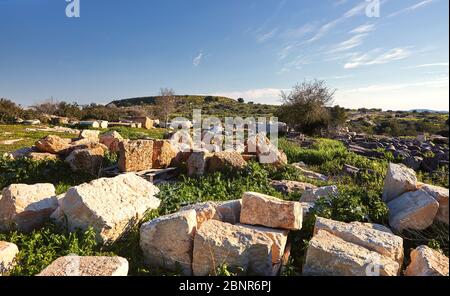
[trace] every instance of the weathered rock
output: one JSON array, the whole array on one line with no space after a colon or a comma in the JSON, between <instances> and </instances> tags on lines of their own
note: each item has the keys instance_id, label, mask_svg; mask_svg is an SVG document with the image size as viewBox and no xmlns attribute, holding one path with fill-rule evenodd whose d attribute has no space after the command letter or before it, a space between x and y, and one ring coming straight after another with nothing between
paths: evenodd
<instances>
[{"instance_id":1,"label":"weathered rock","mask_svg":"<svg viewBox=\"0 0 450 296\"><path fill-rule=\"evenodd\" d=\"M430 248L426 246L420 246L411 252L411 263L407 268L405 272L405 276L449 276L449 258L437 251Z\"/></svg>"},{"instance_id":2,"label":"weathered rock","mask_svg":"<svg viewBox=\"0 0 450 296\"><path fill-rule=\"evenodd\" d=\"M378 253L397 262L401 265L403 261L404 254L403 247L403 239L400 237L387 232L374 229L364 225L335 221L319 217L317 217L316 220L314 232L316 234L322 230L326 231L350 243L352 243Z\"/></svg>"},{"instance_id":3,"label":"weathered rock","mask_svg":"<svg viewBox=\"0 0 450 296\"><path fill-rule=\"evenodd\" d=\"M305 168L300 164L299 163L295 163L291 165L298 170L306 177L313 180L323 181L327 181L328 179L328 177L322 174L315 172L312 171Z\"/></svg>"},{"instance_id":4,"label":"weathered rock","mask_svg":"<svg viewBox=\"0 0 450 296\"><path fill-rule=\"evenodd\" d=\"M309 183L293 181L284 180L280 181L274 180L270 182L272 183L271 184L276 190L285 194L287 194L295 192L299 192L312 189L316 189L318 187L314 185Z\"/></svg>"},{"instance_id":5,"label":"weathered rock","mask_svg":"<svg viewBox=\"0 0 450 296\"><path fill-rule=\"evenodd\" d=\"M276 265L280 263L282 259L286 245L289 232L288 230L275 229L271 228L241 224L236 225L239 226L263 233L271 239L273 243L272 248L272 264Z\"/></svg>"},{"instance_id":6,"label":"weathered rock","mask_svg":"<svg viewBox=\"0 0 450 296\"><path fill-rule=\"evenodd\" d=\"M18 248L15 244L3 241L0 241L0 275L7 273L11 268L13 268L15 261L14 263L15 258L19 252Z\"/></svg>"},{"instance_id":7,"label":"weathered rock","mask_svg":"<svg viewBox=\"0 0 450 296\"><path fill-rule=\"evenodd\" d=\"M155 219L142 225L140 231L140 246L144 254L146 265L159 267L175 271L179 266L184 275L191 275L192 271L191 267L194 237L197 227L197 215L195 210L182 211Z\"/></svg>"},{"instance_id":8,"label":"weathered rock","mask_svg":"<svg viewBox=\"0 0 450 296\"><path fill-rule=\"evenodd\" d=\"M398 275L400 267L396 261L360 246L346 241L326 231L320 230L311 240L308 245L305 263L303 267L303 275L312 276L372 276L376 275L385 276L394 276Z\"/></svg>"},{"instance_id":9,"label":"weathered rock","mask_svg":"<svg viewBox=\"0 0 450 296\"><path fill-rule=\"evenodd\" d=\"M140 177L132 173L128 173L112 178L103 178L71 188L59 202L61 209L67 218L69 230L72 231L78 228L85 230L89 227L93 227L97 234L97 240L107 243L117 240L141 219L146 211L158 208L160 203L159 199L153 196L160 191L154 185Z\"/></svg>"},{"instance_id":10,"label":"weathered rock","mask_svg":"<svg viewBox=\"0 0 450 296\"><path fill-rule=\"evenodd\" d=\"M406 192L415 191L417 184L417 180L414 170L410 169L403 165L396 164L390 163L388 169L387 175L385 179L384 187L383 192L383 200L388 203L401 195Z\"/></svg>"},{"instance_id":11,"label":"weathered rock","mask_svg":"<svg viewBox=\"0 0 450 296\"><path fill-rule=\"evenodd\" d=\"M247 155L252 153L256 154L260 163L269 164L273 165L278 166L286 165L288 162L286 154L282 151L278 150L278 148L263 134L257 134L249 137L246 142L245 151L244 151Z\"/></svg>"},{"instance_id":12,"label":"weathered rock","mask_svg":"<svg viewBox=\"0 0 450 296\"><path fill-rule=\"evenodd\" d=\"M50 135L38 141L35 144L36 148L41 152L55 154L57 154L66 149L69 147L69 142L66 140L54 135Z\"/></svg>"},{"instance_id":13,"label":"weathered rock","mask_svg":"<svg viewBox=\"0 0 450 296\"><path fill-rule=\"evenodd\" d=\"M87 139L92 142L99 142L99 139L100 131L96 130L82 130L79 135L79 138L82 139Z\"/></svg>"},{"instance_id":14,"label":"weathered rock","mask_svg":"<svg viewBox=\"0 0 450 296\"><path fill-rule=\"evenodd\" d=\"M55 187L51 184L42 183L42 184L29 185L23 184L13 184L3 189L0 201L0 229L7 230L17 229L20 231L25 232L29 232L41 226L50 215L58 206L57 200L55 196Z\"/></svg>"},{"instance_id":15,"label":"weathered rock","mask_svg":"<svg viewBox=\"0 0 450 296\"><path fill-rule=\"evenodd\" d=\"M158 140L153 142L153 163L152 168L160 169L169 167L173 161L177 156L178 152L176 148L172 145L170 141L166 140Z\"/></svg>"},{"instance_id":16,"label":"weathered rock","mask_svg":"<svg viewBox=\"0 0 450 296\"><path fill-rule=\"evenodd\" d=\"M242 201L240 198L239 200L235 200L220 202L217 203L216 209L216 213L219 218L220 221L225 222L232 224L236 224L240 222L240 216L242 205Z\"/></svg>"},{"instance_id":17,"label":"weathered rock","mask_svg":"<svg viewBox=\"0 0 450 296\"><path fill-rule=\"evenodd\" d=\"M325 197L333 196L337 196L338 194L338 190L337 186L333 185L334 186L328 186L322 187L315 189L311 189L304 191L300 199L300 202L315 202L319 199Z\"/></svg>"},{"instance_id":18,"label":"weathered rock","mask_svg":"<svg viewBox=\"0 0 450 296\"><path fill-rule=\"evenodd\" d=\"M391 234L393 234L392 230L389 228L383 225L379 224L371 223L366 223L358 222L354 221L356 222L352 222L349 224L356 225L370 228L371 229L380 231L385 232Z\"/></svg>"},{"instance_id":19,"label":"weathered rock","mask_svg":"<svg viewBox=\"0 0 450 296\"><path fill-rule=\"evenodd\" d=\"M116 131L109 131L99 136L99 140L101 144L103 144L107 147L109 151L115 153L119 151L119 143L124 140L122 136Z\"/></svg>"},{"instance_id":20,"label":"weathered rock","mask_svg":"<svg viewBox=\"0 0 450 296\"><path fill-rule=\"evenodd\" d=\"M240 223L244 224L255 225L292 230L297 230L302 228L302 208L299 202L284 201L271 196L253 192L247 192L243 194L241 214L240 219Z\"/></svg>"},{"instance_id":21,"label":"weathered rock","mask_svg":"<svg viewBox=\"0 0 450 296\"><path fill-rule=\"evenodd\" d=\"M311 217L312 217L312 212L315 206L315 203L313 202L300 202L302 209L302 214L303 216L302 220L304 221Z\"/></svg>"},{"instance_id":22,"label":"weathered rock","mask_svg":"<svg viewBox=\"0 0 450 296\"><path fill-rule=\"evenodd\" d=\"M197 230L194 240L194 247L192 268L194 276L203 276L211 274L215 274L217 268L225 263L230 271L236 272L240 267L243 273L254 275L263 275L267 276L272 274L272 240L264 234L258 231L214 220L209 220L203 224L201 228Z\"/></svg>"},{"instance_id":23,"label":"weathered rock","mask_svg":"<svg viewBox=\"0 0 450 296\"><path fill-rule=\"evenodd\" d=\"M424 190L418 190L414 192L407 192L387 204L390 211L389 223L392 228L400 232L405 229L416 230L422 230L432 225L439 208L439 203L430 195Z\"/></svg>"},{"instance_id":24,"label":"weathered rock","mask_svg":"<svg viewBox=\"0 0 450 296\"><path fill-rule=\"evenodd\" d=\"M97 175L102 166L104 151L100 146L99 148L74 150L70 153L68 157L66 157L65 162L68 163L73 171L80 171L87 172L94 175Z\"/></svg>"},{"instance_id":25,"label":"weathered rock","mask_svg":"<svg viewBox=\"0 0 450 296\"><path fill-rule=\"evenodd\" d=\"M127 276L129 267L128 261L124 258L116 256L114 257L92 256L66 256L64 257L60 257L54 261L42 271L37 276Z\"/></svg>"},{"instance_id":26,"label":"weathered rock","mask_svg":"<svg viewBox=\"0 0 450 296\"><path fill-rule=\"evenodd\" d=\"M123 172L134 172L148 170L152 168L153 160L153 141L149 140L138 140L132 141L123 141L119 143L119 148L120 152L118 164L119 166L119 170Z\"/></svg>"},{"instance_id":27,"label":"weathered rock","mask_svg":"<svg viewBox=\"0 0 450 296\"><path fill-rule=\"evenodd\" d=\"M449 189L447 188L441 187L425 184L421 185L419 185L420 189L424 190L425 191L438 201L439 205L439 209L437 214L436 215L435 220L441 222L446 223L448 226L449 222Z\"/></svg>"},{"instance_id":28,"label":"weathered rock","mask_svg":"<svg viewBox=\"0 0 450 296\"><path fill-rule=\"evenodd\" d=\"M208 172L214 172L228 170L236 170L244 168L248 164L243 158L240 153L236 152L218 152L211 155L208 162Z\"/></svg>"},{"instance_id":29,"label":"weathered rock","mask_svg":"<svg viewBox=\"0 0 450 296\"><path fill-rule=\"evenodd\" d=\"M34 161L40 161L51 160L55 160L59 159L58 155L53 154L49 153L42 153L32 152L25 157Z\"/></svg>"},{"instance_id":30,"label":"weathered rock","mask_svg":"<svg viewBox=\"0 0 450 296\"><path fill-rule=\"evenodd\" d=\"M405 160L403 162L406 166L416 171L420 169L423 158L422 158L418 156L412 156L405 158Z\"/></svg>"},{"instance_id":31,"label":"weathered rock","mask_svg":"<svg viewBox=\"0 0 450 296\"><path fill-rule=\"evenodd\" d=\"M210 219L221 220L220 217L217 212L216 207L217 209L217 204L213 202L206 202L202 203L199 203L186 206L180 209L180 211L185 211L194 210L196 213L197 228L200 228L202 224L203 223Z\"/></svg>"},{"instance_id":32,"label":"weathered rock","mask_svg":"<svg viewBox=\"0 0 450 296\"><path fill-rule=\"evenodd\" d=\"M189 157L187 161L187 165L188 173L189 176L201 176L206 172L208 159L209 158L211 154L204 152L193 152Z\"/></svg>"}]
</instances>

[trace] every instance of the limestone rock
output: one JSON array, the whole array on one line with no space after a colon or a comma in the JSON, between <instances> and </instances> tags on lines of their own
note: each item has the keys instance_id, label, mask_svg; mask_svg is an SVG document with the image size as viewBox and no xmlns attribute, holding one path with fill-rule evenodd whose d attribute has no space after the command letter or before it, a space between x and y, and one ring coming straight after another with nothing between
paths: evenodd
<instances>
[{"instance_id":1,"label":"limestone rock","mask_svg":"<svg viewBox=\"0 0 450 296\"><path fill-rule=\"evenodd\" d=\"M14 266L14 262L15 258L19 252L18 248L15 244L3 241L0 241L0 275L7 273Z\"/></svg>"},{"instance_id":2,"label":"limestone rock","mask_svg":"<svg viewBox=\"0 0 450 296\"><path fill-rule=\"evenodd\" d=\"M25 157L34 161L41 161L52 160L56 160L58 159L58 155L53 154L49 153L42 153L32 152Z\"/></svg>"},{"instance_id":3,"label":"limestone rock","mask_svg":"<svg viewBox=\"0 0 450 296\"><path fill-rule=\"evenodd\" d=\"M55 187L51 184L42 183L42 184L29 185L23 184L13 184L3 189L0 201L0 228L4 230L10 230L17 229L23 232L29 232L41 226L50 215L58 206L57 200L55 196Z\"/></svg>"},{"instance_id":4,"label":"limestone rock","mask_svg":"<svg viewBox=\"0 0 450 296\"><path fill-rule=\"evenodd\" d=\"M127 276L129 267L128 261L124 258L116 256L114 257L92 256L64 256L66 257L61 257L52 262L51 264L38 274L38 276Z\"/></svg>"},{"instance_id":5,"label":"limestone rock","mask_svg":"<svg viewBox=\"0 0 450 296\"><path fill-rule=\"evenodd\" d=\"M258 231L214 220L210 220L202 224L201 228L197 230L194 240L193 263L192 262L193 274L196 276L214 275L217 268L223 264L226 264L230 271L237 272L240 267L243 273L253 275L263 275L267 276L272 274L272 240L264 234Z\"/></svg>"},{"instance_id":6,"label":"limestone rock","mask_svg":"<svg viewBox=\"0 0 450 296\"><path fill-rule=\"evenodd\" d=\"M305 168L299 163L295 163L291 165L298 170L306 177L313 180L324 181L328 181L328 177L322 174L309 170Z\"/></svg>"},{"instance_id":7,"label":"limestone rock","mask_svg":"<svg viewBox=\"0 0 450 296\"><path fill-rule=\"evenodd\" d=\"M278 191L283 193L286 194L297 192L301 192L307 190L315 189L318 187L314 185L309 183L293 181L285 180L280 181L274 180L272 182L271 180L271 185Z\"/></svg>"},{"instance_id":8,"label":"limestone rock","mask_svg":"<svg viewBox=\"0 0 450 296\"><path fill-rule=\"evenodd\" d=\"M189 157L187 161L187 165L188 173L189 176L203 176L207 169L207 161L211 154L204 152L193 152Z\"/></svg>"},{"instance_id":9,"label":"limestone rock","mask_svg":"<svg viewBox=\"0 0 450 296\"><path fill-rule=\"evenodd\" d=\"M127 232L129 228L137 224L146 211L158 208L160 204L160 200L153 196L159 192L158 188L151 183L132 173L128 173L112 178L103 178L71 188L59 202L61 209L66 216L69 230L73 231L78 228L84 230L91 226L93 227L97 234L97 240L106 243L113 242Z\"/></svg>"},{"instance_id":10,"label":"limestone rock","mask_svg":"<svg viewBox=\"0 0 450 296\"><path fill-rule=\"evenodd\" d=\"M253 192L247 192L243 194L241 214L240 219L240 223L244 224L255 225L292 230L299 230L302 226L302 208L299 202L284 201L271 196Z\"/></svg>"},{"instance_id":11,"label":"limestone rock","mask_svg":"<svg viewBox=\"0 0 450 296\"><path fill-rule=\"evenodd\" d=\"M236 224L240 222L240 217L242 205L242 201L240 198L239 200L235 200L220 202L217 203L216 209L217 217L218 215L220 221L232 224Z\"/></svg>"},{"instance_id":12,"label":"limestone rock","mask_svg":"<svg viewBox=\"0 0 450 296\"><path fill-rule=\"evenodd\" d=\"M41 152L55 154L57 154L66 149L70 146L69 145L68 141L54 135L50 135L38 141L35 144L36 148Z\"/></svg>"},{"instance_id":13,"label":"limestone rock","mask_svg":"<svg viewBox=\"0 0 450 296\"><path fill-rule=\"evenodd\" d=\"M149 140L137 140L133 141L129 140L130 141L123 141L119 143L120 154L118 163L120 171L125 172L134 172L148 170L152 168L153 160L153 141Z\"/></svg>"},{"instance_id":14,"label":"limestone rock","mask_svg":"<svg viewBox=\"0 0 450 296\"><path fill-rule=\"evenodd\" d=\"M248 164L243 158L240 153L236 152L218 152L211 155L208 164L208 172L212 172L223 171L228 169L232 170L236 170L244 168Z\"/></svg>"},{"instance_id":15,"label":"limestone rock","mask_svg":"<svg viewBox=\"0 0 450 296\"><path fill-rule=\"evenodd\" d=\"M196 213L197 228L200 228L202 224L203 223L210 219L221 220L217 212L216 207L217 209L217 204L213 202L204 202L186 206L180 209L180 211L185 211L194 210Z\"/></svg>"},{"instance_id":16,"label":"limestone rock","mask_svg":"<svg viewBox=\"0 0 450 296\"><path fill-rule=\"evenodd\" d=\"M69 155L65 160L66 163L68 163L73 171L78 171L87 172L94 175L97 175L102 166L104 151L100 146L99 148L74 150Z\"/></svg>"},{"instance_id":17,"label":"limestone rock","mask_svg":"<svg viewBox=\"0 0 450 296\"><path fill-rule=\"evenodd\" d=\"M82 130L79 135L79 138L82 139L87 139L92 142L98 142L99 140L100 131L96 130Z\"/></svg>"},{"instance_id":18,"label":"limestone rock","mask_svg":"<svg viewBox=\"0 0 450 296\"><path fill-rule=\"evenodd\" d=\"M164 216L155 219L142 225L140 231L140 246L144 254L146 264L153 267L159 267L174 271L179 267L184 275L192 275L192 268L191 270L194 235L197 228L197 216L195 210L187 210Z\"/></svg>"},{"instance_id":19,"label":"limestone rock","mask_svg":"<svg viewBox=\"0 0 450 296\"><path fill-rule=\"evenodd\" d=\"M309 243L306 255L305 263L303 267L303 275L312 276L369 276L373 275L388 276L394 276L398 275L400 267L396 261L360 246L346 241L324 230L320 230L313 237Z\"/></svg>"},{"instance_id":20,"label":"limestone rock","mask_svg":"<svg viewBox=\"0 0 450 296\"><path fill-rule=\"evenodd\" d=\"M334 186L327 186L314 189L311 189L304 191L301 197L300 202L315 202L319 199L325 197L338 195L338 190L337 186L333 185Z\"/></svg>"},{"instance_id":21,"label":"limestone rock","mask_svg":"<svg viewBox=\"0 0 450 296\"><path fill-rule=\"evenodd\" d=\"M430 248L426 246L420 246L411 252L411 263L407 268L405 272L405 276L449 276L449 258L437 251Z\"/></svg>"},{"instance_id":22,"label":"limestone rock","mask_svg":"<svg viewBox=\"0 0 450 296\"><path fill-rule=\"evenodd\" d=\"M370 228L371 229L380 231L385 232L391 234L393 234L392 230L389 228L385 226L380 224L370 223L354 222L352 222L349 224L356 225Z\"/></svg>"},{"instance_id":23,"label":"limestone rock","mask_svg":"<svg viewBox=\"0 0 450 296\"><path fill-rule=\"evenodd\" d=\"M172 145L170 141L166 140L158 140L153 142L153 163L152 168L158 168L156 169L166 168L170 166L172 162L177 156L178 152L176 148Z\"/></svg>"},{"instance_id":24,"label":"limestone rock","mask_svg":"<svg viewBox=\"0 0 450 296\"><path fill-rule=\"evenodd\" d=\"M439 208L439 203L430 195L426 191L421 189L414 192L407 192L387 204L390 211L389 223L392 228L400 232L405 229L418 230L422 230L431 226L435 218Z\"/></svg>"},{"instance_id":25,"label":"limestone rock","mask_svg":"<svg viewBox=\"0 0 450 296\"><path fill-rule=\"evenodd\" d=\"M419 187L429 194L438 201L439 205L439 209L437 214L436 215L435 220L442 222L448 225L449 223L449 189L447 188L435 186L425 184Z\"/></svg>"},{"instance_id":26,"label":"limestone rock","mask_svg":"<svg viewBox=\"0 0 450 296\"><path fill-rule=\"evenodd\" d=\"M403 165L396 164L390 163L389 165L387 174L385 180L383 192L383 199L385 202L389 202L395 199L406 192L415 191L417 186L417 179L414 170L410 169Z\"/></svg>"},{"instance_id":27,"label":"limestone rock","mask_svg":"<svg viewBox=\"0 0 450 296\"><path fill-rule=\"evenodd\" d=\"M101 144L103 144L107 147L109 151L115 153L119 151L119 143L124 140L122 136L116 131L109 131L99 136L99 140Z\"/></svg>"},{"instance_id":28,"label":"limestone rock","mask_svg":"<svg viewBox=\"0 0 450 296\"><path fill-rule=\"evenodd\" d=\"M350 243L352 243L378 253L397 262L401 265L403 261L404 254L403 247L403 239L400 237L385 231L380 231L360 224L339 222L319 217L317 217L314 232L316 235L321 230L326 231Z\"/></svg>"}]
</instances>

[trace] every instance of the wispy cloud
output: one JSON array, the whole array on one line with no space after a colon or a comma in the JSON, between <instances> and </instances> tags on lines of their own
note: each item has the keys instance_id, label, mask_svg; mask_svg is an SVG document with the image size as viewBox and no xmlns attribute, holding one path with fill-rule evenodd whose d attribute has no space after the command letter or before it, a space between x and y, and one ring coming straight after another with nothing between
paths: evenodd
<instances>
[{"instance_id":1,"label":"wispy cloud","mask_svg":"<svg viewBox=\"0 0 450 296\"><path fill-rule=\"evenodd\" d=\"M332 49L327 53L334 53L346 51L352 49L361 45L366 37L369 35L367 34L359 34L353 36L349 39L342 42L332 47Z\"/></svg>"},{"instance_id":2,"label":"wispy cloud","mask_svg":"<svg viewBox=\"0 0 450 296\"><path fill-rule=\"evenodd\" d=\"M386 64L391 62L400 60L408 58L412 55L412 51L408 48L394 48L388 51L378 55L374 57L373 53L379 51L378 49L368 53L364 54L355 54L344 66L345 69L353 69L364 66L377 65Z\"/></svg>"},{"instance_id":3,"label":"wispy cloud","mask_svg":"<svg viewBox=\"0 0 450 296\"><path fill-rule=\"evenodd\" d=\"M268 32L262 34L258 34L256 37L257 42L262 43L267 41L271 39L275 36L278 31L278 28L276 28Z\"/></svg>"},{"instance_id":4,"label":"wispy cloud","mask_svg":"<svg viewBox=\"0 0 450 296\"><path fill-rule=\"evenodd\" d=\"M200 51L198 55L193 59L193 63L194 67L198 67L201 63L203 59L204 56L203 51Z\"/></svg>"},{"instance_id":5,"label":"wispy cloud","mask_svg":"<svg viewBox=\"0 0 450 296\"><path fill-rule=\"evenodd\" d=\"M422 68L439 67L449 67L449 63L448 62L445 62L441 63L433 63L417 65L418 66L407 67L410 69L418 68Z\"/></svg>"},{"instance_id":6,"label":"wispy cloud","mask_svg":"<svg viewBox=\"0 0 450 296\"><path fill-rule=\"evenodd\" d=\"M362 34L371 32L375 30L375 24L371 23L366 23L356 28L351 31L350 32L350 33L355 34Z\"/></svg>"},{"instance_id":7,"label":"wispy cloud","mask_svg":"<svg viewBox=\"0 0 450 296\"><path fill-rule=\"evenodd\" d=\"M419 2L414 5L410 6L406 8L393 13L387 16L390 18L391 17L397 16L401 14L408 13L412 12L420 8L427 6L432 3L436 1L434 0L424 0L420 2Z\"/></svg>"}]
</instances>

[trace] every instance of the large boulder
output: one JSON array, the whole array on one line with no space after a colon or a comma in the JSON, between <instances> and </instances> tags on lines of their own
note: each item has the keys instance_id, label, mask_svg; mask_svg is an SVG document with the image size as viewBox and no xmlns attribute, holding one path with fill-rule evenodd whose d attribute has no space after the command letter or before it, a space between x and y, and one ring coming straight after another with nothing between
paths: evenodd
<instances>
[{"instance_id":1,"label":"large boulder","mask_svg":"<svg viewBox=\"0 0 450 296\"><path fill-rule=\"evenodd\" d=\"M11 270L13 268L15 259L19 251L18 247L15 244L3 241L0 241L0 275L4 274Z\"/></svg>"},{"instance_id":2,"label":"large boulder","mask_svg":"<svg viewBox=\"0 0 450 296\"><path fill-rule=\"evenodd\" d=\"M58 206L57 198L55 196L55 187L51 184L42 183L42 184L29 185L23 184L13 184L3 189L0 201L0 230L4 230L6 231L16 229L23 232L29 232L42 226L45 221L49 218L51 214Z\"/></svg>"},{"instance_id":3,"label":"large boulder","mask_svg":"<svg viewBox=\"0 0 450 296\"><path fill-rule=\"evenodd\" d=\"M315 189L318 187L314 185L309 183L294 181L284 180L280 181L274 180L270 182L272 183L271 184L276 190L285 194L288 194L296 192L301 192L307 190Z\"/></svg>"},{"instance_id":4,"label":"large boulder","mask_svg":"<svg viewBox=\"0 0 450 296\"><path fill-rule=\"evenodd\" d=\"M245 274L267 276L272 274L272 240L267 236L259 231L214 220L210 220L202 224L201 228L197 230L194 240L193 263L192 262L193 274L196 276L214 275L219 267L225 264L231 271L236 272L240 271Z\"/></svg>"},{"instance_id":5,"label":"large boulder","mask_svg":"<svg viewBox=\"0 0 450 296\"><path fill-rule=\"evenodd\" d=\"M307 248L305 263L303 267L303 275L312 276L394 276L398 275L400 267L398 262L361 246L346 241L334 235L327 231L319 230L310 241Z\"/></svg>"},{"instance_id":6,"label":"large boulder","mask_svg":"<svg viewBox=\"0 0 450 296\"><path fill-rule=\"evenodd\" d=\"M237 152L218 152L211 155L209 159L208 166L208 172L214 172L228 170L236 170L244 168L248 164L243 158L241 154Z\"/></svg>"},{"instance_id":7,"label":"large boulder","mask_svg":"<svg viewBox=\"0 0 450 296\"><path fill-rule=\"evenodd\" d=\"M325 197L333 196L337 196L339 192L337 186L333 185L331 186L327 186L314 189L311 189L304 191L300 199L300 202L315 202L319 199Z\"/></svg>"},{"instance_id":8,"label":"large boulder","mask_svg":"<svg viewBox=\"0 0 450 296\"><path fill-rule=\"evenodd\" d=\"M284 201L271 196L253 192L247 192L243 194L241 214L240 219L240 223L244 224L255 225L292 230L299 230L302 226L302 208L299 202Z\"/></svg>"},{"instance_id":9,"label":"large boulder","mask_svg":"<svg viewBox=\"0 0 450 296\"><path fill-rule=\"evenodd\" d=\"M158 140L153 142L153 161L152 168L160 169L169 167L177 156L178 152L176 148L177 147L174 147L170 141L166 140Z\"/></svg>"},{"instance_id":10,"label":"large boulder","mask_svg":"<svg viewBox=\"0 0 450 296\"><path fill-rule=\"evenodd\" d=\"M206 152L194 152L192 153L191 153L187 161L187 165L188 175L191 176L200 176L204 175L207 170L207 163L209 158L211 154Z\"/></svg>"},{"instance_id":11,"label":"large boulder","mask_svg":"<svg viewBox=\"0 0 450 296\"><path fill-rule=\"evenodd\" d=\"M390 163L389 165L387 174L385 180L383 192L383 200L387 203L395 199L401 195L406 192L415 191L417 187L417 178L414 170L410 169L403 165L396 164Z\"/></svg>"},{"instance_id":12,"label":"large boulder","mask_svg":"<svg viewBox=\"0 0 450 296\"><path fill-rule=\"evenodd\" d=\"M40 276L110 276L127 276L129 267L128 261L124 258L116 256L114 257L92 256L66 256L64 257L60 257L54 261L37 275Z\"/></svg>"},{"instance_id":13,"label":"large boulder","mask_svg":"<svg viewBox=\"0 0 450 296\"><path fill-rule=\"evenodd\" d=\"M367 226L363 224L349 223L340 222L318 217L316 219L314 233L316 234L322 230L326 231L346 241L360 246L372 251L377 252L384 256L396 261L401 267L404 255L403 246L403 239L400 237L388 232L374 229L374 226Z\"/></svg>"},{"instance_id":14,"label":"large boulder","mask_svg":"<svg viewBox=\"0 0 450 296\"><path fill-rule=\"evenodd\" d=\"M133 141L129 140L127 141L123 141L119 143L119 149L120 151L118 163L120 171L125 172L134 172L148 170L152 168L153 162L153 141L149 140L135 140Z\"/></svg>"},{"instance_id":15,"label":"large boulder","mask_svg":"<svg viewBox=\"0 0 450 296\"><path fill-rule=\"evenodd\" d=\"M102 166L104 154L104 150L100 147L96 148L90 149L85 149L75 150L70 153L68 157L66 157L65 162L69 164L69 165L73 171L80 171L89 173L95 175L97 175Z\"/></svg>"},{"instance_id":16,"label":"large boulder","mask_svg":"<svg viewBox=\"0 0 450 296\"><path fill-rule=\"evenodd\" d=\"M400 232L406 229L415 230L422 230L427 228L432 225L439 208L439 203L429 194L424 190L421 189L414 192L407 192L387 204L390 211L389 219L389 223L392 228Z\"/></svg>"},{"instance_id":17,"label":"large boulder","mask_svg":"<svg viewBox=\"0 0 450 296\"><path fill-rule=\"evenodd\" d=\"M154 196L160 191L153 184L132 173L128 173L112 178L102 178L69 189L65 195L59 202L62 212L66 216L69 230L73 231L78 228L84 230L92 226L96 232L98 241L106 243L113 242L119 238L124 234L132 227L138 223L146 211L158 208L160 204L160 200Z\"/></svg>"},{"instance_id":18,"label":"large boulder","mask_svg":"<svg viewBox=\"0 0 450 296\"><path fill-rule=\"evenodd\" d=\"M82 130L79 135L79 138L82 139L86 139L92 142L98 142L99 140L100 131L96 130Z\"/></svg>"},{"instance_id":19,"label":"large boulder","mask_svg":"<svg viewBox=\"0 0 450 296\"><path fill-rule=\"evenodd\" d=\"M99 140L101 144L103 144L107 147L109 151L115 153L119 151L119 143L124 140L122 136L116 131L109 131L99 136Z\"/></svg>"},{"instance_id":20,"label":"large boulder","mask_svg":"<svg viewBox=\"0 0 450 296\"><path fill-rule=\"evenodd\" d=\"M437 214L436 215L435 220L441 222L442 222L448 225L449 223L449 189L447 188L441 187L425 184L421 185L419 185L420 188L425 191L438 201L439 205L439 209Z\"/></svg>"},{"instance_id":21,"label":"large boulder","mask_svg":"<svg viewBox=\"0 0 450 296\"><path fill-rule=\"evenodd\" d=\"M420 246L411 252L411 262L407 268L405 272L405 276L449 276L449 258L437 251L430 248L426 246Z\"/></svg>"},{"instance_id":22,"label":"large boulder","mask_svg":"<svg viewBox=\"0 0 450 296\"><path fill-rule=\"evenodd\" d=\"M195 210L187 210L157 218L149 222L143 224L140 229L140 246L144 255L146 264L153 267L158 267L174 271L179 267L184 275L192 275L192 268L191 270L194 235L197 228L197 216Z\"/></svg>"},{"instance_id":23,"label":"large boulder","mask_svg":"<svg viewBox=\"0 0 450 296\"><path fill-rule=\"evenodd\" d=\"M54 135L50 135L38 141L35 143L35 147L41 152L54 154L58 154L66 149L70 146L70 142L67 140Z\"/></svg>"}]
</instances>

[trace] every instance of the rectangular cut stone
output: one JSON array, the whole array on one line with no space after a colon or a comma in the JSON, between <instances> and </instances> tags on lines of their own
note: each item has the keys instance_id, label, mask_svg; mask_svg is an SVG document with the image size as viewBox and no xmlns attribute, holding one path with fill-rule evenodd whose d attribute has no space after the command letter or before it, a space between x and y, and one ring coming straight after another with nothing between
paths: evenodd
<instances>
[{"instance_id":1,"label":"rectangular cut stone","mask_svg":"<svg viewBox=\"0 0 450 296\"><path fill-rule=\"evenodd\" d=\"M151 169L153 164L153 141L149 140L130 140L128 141L123 141L119 143L119 161L118 159L119 170L123 172L135 172L147 170Z\"/></svg>"},{"instance_id":2,"label":"rectangular cut stone","mask_svg":"<svg viewBox=\"0 0 450 296\"><path fill-rule=\"evenodd\" d=\"M407 276L449 276L449 258L437 251L430 248L426 246L420 246L411 252L411 263L407 268L405 272L406 277Z\"/></svg>"},{"instance_id":3,"label":"rectangular cut stone","mask_svg":"<svg viewBox=\"0 0 450 296\"><path fill-rule=\"evenodd\" d=\"M51 264L38 274L38 276L127 276L129 267L128 261L124 258L116 256L115 257L95 256L64 256L66 257L61 257L52 262Z\"/></svg>"}]
</instances>

